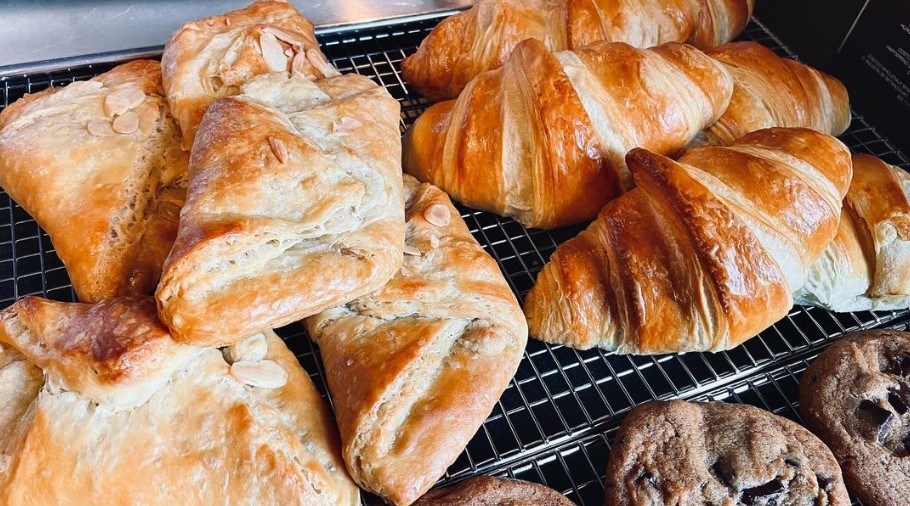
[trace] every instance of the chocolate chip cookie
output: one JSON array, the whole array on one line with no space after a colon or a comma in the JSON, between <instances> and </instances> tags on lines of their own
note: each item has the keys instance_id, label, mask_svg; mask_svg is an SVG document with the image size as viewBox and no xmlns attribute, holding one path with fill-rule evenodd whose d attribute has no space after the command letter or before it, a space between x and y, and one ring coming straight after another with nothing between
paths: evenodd
<instances>
[{"instance_id":1,"label":"chocolate chip cookie","mask_svg":"<svg viewBox=\"0 0 910 506\"><path fill-rule=\"evenodd\" d=\"M817 358L805 372L800 385L801 410L807 426L828 444L841 465L848 488L865 503L875 506L910 506L910 333L887 330L855 332L834 343Z\"/></svg>"},{"instance_id":2,"label":"chocolate chip cookie","mask_svg":"<svg viewBox=\"0 0 910 506\"><path fill-rule=\"evenodd\" d=\"M416 502L413 506L573 506L572 502L556 491L544 486L528 482L487 476L478 476L464 481L452 487L433 490L429 492Z\"/></svg>"},{"instance_id":3,"label":"chocolate chip cookie","mask_svg":"<svg viewBox=\"0 0 910 506\"><path fill-rule=\"evenodd\" d=\"M739 504L761 506L805 505L849 505L850 501L837 463L828 448L806 429L791 421L752 406L717 403L663 402L657 401L639 406L627 415L619 430L612 448L606 474L606 504L611 506L632 505L730 505Z\"/></svg>"}]
</instances>

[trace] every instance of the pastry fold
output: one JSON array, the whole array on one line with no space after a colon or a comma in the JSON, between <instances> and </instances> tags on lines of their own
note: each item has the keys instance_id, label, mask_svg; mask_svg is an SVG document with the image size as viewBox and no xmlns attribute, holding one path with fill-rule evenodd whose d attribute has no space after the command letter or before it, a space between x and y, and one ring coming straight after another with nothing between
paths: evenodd
<instances>
[{"instance_id":1,"label":"pastry fold","mask_svg":"<svg viewBox=\"0 0 910 506\"><path fill-rule=\"evenodd\" d=\"M46 230L80 300L92 302L115 296L150 294L159 280L162 264L175 239L178 217L187 185L187 156L180 148L180 132L168 109L161 86L161 71L158 62L142 60L121 65L88 81L75 82L61 88L51 88L16 101L0 113L0 186Z\"/></svg>"},{"instance_id":2,"label":"pastry fold","mask_svg":"<svg viewBox=\"0 0 910 506\"><path fill-rule=\"evenodd\" d=\"M378 289L401 267L404 230L398 102L367 77L351 74L313 82L298 74L274 73L258 76L244 86L242 95L217 100L205 115L192 151L188 192L175 245L168 258L157 294L160 316L180 341L200 345L226 345L266 329L280 327Z\"/></svg>"},{"instance_id":3,"label":"pastry fold","mask_svg":"<svg viewBox=\"0 0 910 506\"><path fill-rule=\"evenodd\" d=\"M313 80L340 75L321 51L316 40L313 25L291 4L283 0L255 1L245 8L187 23L174 33L165 46L161 64L164 75L164 85L171 108L183 131L183 146L189 151L206 108L217 99L239 94L242 86L256 76L272 72L293 71Z\"/></svg>"},{"instance_id":4,"label":"pastry fold","mask_svg":"<svg viewBox=\"0 0 910 506\"><path fill-rule=\"evenodd\" d=\"M407 232L404 263L394 278L377 291L307 319L307 329L320 348L342 438L343 456L352 476L360 486L397 505L411 504L439 479L484 422L512 378L524 353L528 332L520 307L495 261L478 244L445 194L437 188L405 176L407 203Z\"/></svg>"},{"instance_id":5,"label":"pastry fold","mask_svg":"<svg viewBox=\"0 0 910 506\"><path fill-rule=\"evenodd\" d=\"M131 504L164 505L256 504L359 505L359 491L343 470L335 429L323 400L291 352L271 330L227 351L233 363L226 361L220 350L191 347L174 341L157 318L152 297L117 297L94 305L66 303L28 297L0 313L0 503L10 506L40 504Z\"/></svg>"}]
</instances>

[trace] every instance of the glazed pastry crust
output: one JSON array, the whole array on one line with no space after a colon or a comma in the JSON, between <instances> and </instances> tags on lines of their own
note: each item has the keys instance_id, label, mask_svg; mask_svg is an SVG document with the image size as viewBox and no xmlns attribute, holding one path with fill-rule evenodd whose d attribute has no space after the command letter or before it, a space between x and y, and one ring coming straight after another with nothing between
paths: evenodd
<instances>
[{"instance_id":1,"label":"glazed pastry crust","mask_svg":"<svg viewBox=\"0 0 910 506\"><path fill-rule=\"evenodd\" d=\"M244 9L187 23L172 35L165 47L161 63L164 75L164 85L171 108L183 131L183 145L188 151L193 143L198 126L208 106L217 99L238 94L241 87L255 76L271 72L292 70L312 80L340 75L322 54L315 37L313 25L291 4L282 0L256 1ZM276 53L269 53L269 46L281 49ZM288 50L292 55L283 54Z\"/></svg>"},{"instance_id":2,"label":"glazed pastry crust","mask_svg":"<svg viewBox=\"0 0 910 506\"><path fill-rule=\"evenodd\" d=\"M773 51L756 42L734 42L706 51L707 55L722 63L733 78L734 87L729 106L717 122L706 131L705 141L710 144L729 144L746 134L761 129L775 127L804 127L832 135L839 135L847 129L851 120L847 90L840 81L829 75L795 61L777 56Z\"/></svg>"},{"instance_id":3,"label":"glazed pastry crust","mask_svg":"<svg viewBox=\"0 0 910 506\"><path fill-rule=\"evenodd\" d=\"M571 51L551 54L540 40L527 40L518 46L505 66L474 78L457 100L435 104L421 115L406 135L404 169L422 181L433 183L464 204L516 219L527 227L553 228L592 220L605 203L631 188L632 181L624 160L627 151L638 146L666 155L675 154L723 113L732 92L732 81L722 66L692 47L673 43L644 50L621 43L602 43Z\"/></svg>"},{"instance_id":4,"label":"glazed pastry crust","mask_svg":"<svg viewBox=\"0 0 910 506\"><path fill-rule=\"evenodd\" d=\"M809 129L773 129L751 133L729 147L710 147L688 150L678 162L637 148L626 156L638 187L608 204L587 230L557 248L524 301L532 337L583 349L596 346L622 353L640 354L722 350L734 347L785 316L793 303L791 293L804 284L809 268L836 235L843 197L851 180L852 168L847 148L835 138Z\"/></svg>"},{"instance_id":5,"label":"glazed pastry crust","mask_svg":"<svg viewBox=\"0 0 910 506\"><path fill-rule=\"evenodd\" d=\"M312 82L299 74L275 73L257 77L244 87L244 95L215 101L201 124L190 162L190 183L176 243L166 263L157 294L160 316L180 341L200 345L225 345L268 328L277 328L378 289L400 268L404 238L403 204L400 168L399 103L368 78L353 74Z\"/></svg>"},{"instance_id":6,"label":"glazed pastry crust","mask_svg":"<svg viewBox=\"0 0 910 506\"><path fill-rule=\"evenodd\" d=\"M284 504L359 505L359 491L343 471L336 435L326 406L291 352L271 330L260 337L261 355L254 358L276 362L288 375L285 385L272 389L253 387L238 381L219 350L185 346L173 341L157 318L153 298L120 298L93 305L56 302L28 297L0 313L0 376L4 395L0 415L0 501L4 504Z\"/></svg>"},{"instance_id":7,"label":"glazed pastry crust","mask_svg":"<svg viewBox=\"0 0 910 506\"><path fill-rule=\"evenodd\" d=\"M186 189L188 156L179 148L179 130L169 112L161 87L161 74L158 62L142 60L121 65L92 79L26 96L0 112L0 186L46 230L80 300L95 301L115 296L151 293L157 283L163 262L176 236L178 216Z\"/></svg>"},{"instance_id":8,"label":"glazed pastry crust","mask_svg":"<svg viewBox=\"0 0 910 506\"><path fill-rule=\"evenodd\" d=\"M797 303L821 306L836 311L891 310L910 307L910 174L871 155L853 154L854 177L844 202L844 207L837 235L820 259L812 266L807 283L796 295Z\"/></svg>"},{"instance_id":9,"label":"glazed pastry crust","mask_svg":"<svg viewBox=\"0 0 910 506\"><path fill-rule=\"evenodd\" d=\"M441 21L422 42L416 53L402 60L402 71L408 86L432 100L455 99L471 80L485 71L499 68L522 41L531 39L541 42L547 51L554 52L580 48L597 42L624 42L636 47L647 48L670 42L686 42L700 48L713 47L730 41L744 29L751 15L754 0L481 0L470 9Z\"/></svg>"},{"instance_id":10,"label":"glazed pastry crust","mask_svg":"<svg viewBox=\"0 0 910 506\"><path fill-rule=\"evenodd\" d=\"M444 192L405 176L407 203L407 235L404 262L398 274L380 290L306 320L307 329L320 347L342 439L344 459L357 484L396 505L411 504L439 479L483 423L513 376L523 355L528 331L517 301L495 262L477 243Z\"/></svg>"}]
</instances>

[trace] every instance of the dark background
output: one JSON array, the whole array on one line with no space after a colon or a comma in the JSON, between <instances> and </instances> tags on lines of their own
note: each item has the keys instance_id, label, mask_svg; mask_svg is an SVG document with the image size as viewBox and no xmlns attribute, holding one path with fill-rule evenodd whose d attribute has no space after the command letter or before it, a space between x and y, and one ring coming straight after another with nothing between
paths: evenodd
<instances>
[{"instance_id":1,"label":"dark background","mask_svg":"<svg viewBox=\"0 0 910 506\"><path fill-rule=\"evenodd\" d=\"M852 105L900 148L910 151L910 128L906 125L910 114L910 0L756 0L755 16L807 63L834 75L843 81L848 89Z\"/></svg>"}]
</instances>

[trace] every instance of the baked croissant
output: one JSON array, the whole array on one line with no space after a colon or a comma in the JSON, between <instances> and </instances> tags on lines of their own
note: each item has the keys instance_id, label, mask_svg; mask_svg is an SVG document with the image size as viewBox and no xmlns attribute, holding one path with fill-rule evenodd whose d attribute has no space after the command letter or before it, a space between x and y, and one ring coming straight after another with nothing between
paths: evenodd
<instances>
[{"instance_id":1,"label":"baked croissant","mask_svg":"<svg viewBox=\"0 0 910 506\"><path fill-rule=\"evenodd\" d=\"M677 162L642 149L632 150L626 158L638 187L605 206L596 221L577 237L559 245L524 301L531 334L544 341L585 349L595 346L628 354L724 350L734 347L786 315L793 302L791 294L804 284L809 268L836 235L842 204L852 173L849 150L835 138L811 130L774 128L749 134L729 147L707 147L688 150Z\"/></svg>"},{"instance_id":2,"label":"baked croissant","mask_svg":"<svg viewBox=\"0 0 910 506\"><path fill-rule=\"evenodd\" d=\"M152 293L159 279L162 265L173 243L187 182L187 154L180 149L180 132L163 96L159 63L145 60L123 64L90 80L78 82L23 97L0 112L0 186L31 215L49 235L57 254L66 268L76 294L82 301L96 301L116 296Z\"/></svg>"},{"instance_id":3,"label":"baked croissant","mask_svg":"<svg viewBox=\"0 0 910 506\"><path fill-rule=\"evenodd\" d=\"M777 56L773 51L756 42L734 42L705 52L722 64L734 79L733 93L728 107L719 120L705 132L705 141L709 144L729 144L746 134L761 129L775 127L805 127L832 135L839 135L847 129L851 120L847 90L840 81L829 75L795 61Z\"/></svg>"},{"instance_id":4,"label":"baked croissant","mask_svg":"<svg viewBox=\"0 0 910 506\"><path fill-rule=\"evenodd\" d=\"M601 43L573 51L551 54L539 40L521 42L503 68L482 74L472 81L457 100L439 103L426 110L406 135L404 169L420 180L433 183L464 204L510 217L529 227L553 228L592 220L605 203L633 186L623 157L629 149L640 146L668 156L683 148L704 128L714 122L726 107L732 92L732 81L721 65L690 46L673 43L649 49L637 49L623 43Z\"/></svg>"},{"instance_id":5,"label":"baked croissant","mask_svg":"<svg viewBox=\"0 0 910 506\"><path fill-rule=\"evenodd\" d=\"M413 503L439 479L483 423L509 383L523 355L527 338L527 327L519 305L494 260L478 244L445 194L437 188L405 176L407 232L404 262L398 274L381 289L306 320L307 329L320 348L342 439L343 457L352 476L360 486L399 506Z\"/></svg>"},{"instance_id":6,"label":"baked croissant","mask_svg":"<svg viewBox=\"0 0 910 506\"><path fill-rule=\"evenodd\" d=\"M422 42L416 52L402 61L402 71L409 87L434 100L454 99L473 78L485 71L497 68L506 62L517 45L528 38L541 41L546 50L553 52L579 48L598 42L624 42L636 47L646 48L669 42L686 42L701 48L715 47L731 40L743 30L751 16L754 0L481 0L470 9L441 21Z\"/></svg>"},{"instance_id":7,"label":"baked croissant","mask_svg":"<svg viewBox=\"0 0 910 506\"><path fill-rule=\"evenodd\" d=\"M241 95L216 101L205 115L192 151L186 207L182 211L177 239L167 260L157 294L160 316L180 341L206 346L225 345L268 328L276 328L346 302L382 287L400 268L404 238L403 202L400 164L399 103L369 78L353 74L312 82L301 75L281 72L258 76L243 86Z\"/></svg>"},{"instance_id":8,"label":"baked croissant","mask_svg":"<svg viewBox=\"0 0 910 506\"><path fill-rule=\"evenodd\" d=\"M218 98L240 94L240 88L255 76L271 72L293 71L313 80L340 75L321 52L315 37L313 25L291 4L283 0L256 1L244 9L187 23L172 36L165 46L161 64L164 76L164 85L171 108L183 132L183 144L187 151L191 147L199 124L207 107Z\"/></svg>"},{"instance_id":9,"label":"baked croissant","mask_svg":"<svg viewBox=\"0 0 910 506\"><path fill-rule=\"evenodd\" d=\"M106 300L95 305L63 303L28 296L0 313L0 503L8 506L63 504L128 504L161 505L262 504L359 505L359 491L343 470L335 429L322 398L283 341L269 330L225 351L233 358L226 360L220 351L177 344L158 320L152 297L125 297Z\"/></svg>"},{"instance_id":10,"label":"baked croissant","mask_svg":"<svg viewBox=\"0 0 910 506\"><path fill-rule=\"evenodd\" d=\"M797 303L820 306L836 311L885 310L910 308L910 174L871 155L853 154L854 176L845 200L840 225L835 239L820 258L812 265L807 282L796 295Z\"/></svg>"}]
</instances>

